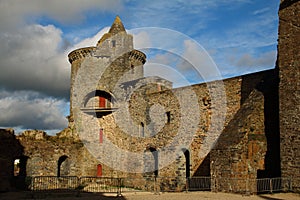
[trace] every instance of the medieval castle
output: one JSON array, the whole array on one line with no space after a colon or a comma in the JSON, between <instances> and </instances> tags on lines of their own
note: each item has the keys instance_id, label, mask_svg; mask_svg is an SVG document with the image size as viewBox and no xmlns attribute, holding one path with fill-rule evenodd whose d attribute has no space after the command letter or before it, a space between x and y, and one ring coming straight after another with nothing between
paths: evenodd
<instances>
[{"instance_id":1,"label":"medieval castle","mask_svg":"<svg viewBox=\"0 0 300 200\"><path fill-rule=\"evenodd\" d=\"M127 33L119 17L115 19L108 33L104 34L95 46L78 49L71 52L68 57L71 64L71 87L69 127L54 136L49 136L41 131L27 131L15 137L13 130L2 129L0 133L0 169L0 191L11 189L11 177L58 176L129 177L143 179L149 177L177 177L177 186L186 184L185 178L202 176L209 177L213 183L211 189L231 192L247 186L249 191L254 191L257 184L239 181L275 177L294 178L293 187L300 192L300 67L299 49L300 45L299 18L300 2L292 0L281 0L279 18L278 58L274 69L237 77L174 89L171 82L159 77L144 77L143 65L146 61L146 54L133 48L133 36ZM221 83L224 88L224 94L210 88L218 88ZM14 162L19 159L18 170L14 170Z\"/></svg>"}]
</instances>

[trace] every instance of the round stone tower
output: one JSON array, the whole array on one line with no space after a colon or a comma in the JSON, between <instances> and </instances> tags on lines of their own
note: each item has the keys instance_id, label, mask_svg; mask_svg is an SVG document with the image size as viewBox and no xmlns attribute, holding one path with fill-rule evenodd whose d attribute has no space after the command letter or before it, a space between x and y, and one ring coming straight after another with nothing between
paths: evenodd
<instances>
[{"instance_id":1,"label":"round stone tower","mask_svg":"<svg viewBox=\"0 0 300 200\"><path fill-rule=\"evenodd\" d=\"M143 65L146 61L146 57L143 52L133 49L133 36L127 33L118 15L114 21L108 33L105 33L97 43L95 47L87 47L78 49L71 52L68 56L71 67L70 115L69 122L73 122L74 110L80 110L86 112L90 112L103 113L97 116L101 116L106 113L111 113L113 108L112 104L115 88L122 83L139 79L144 77L143 69ZM91 82L95 82L97 79L97 86L92 87L87 85ZM76 80L81 79L80 84L76 84ZM73 103L76 101L80 103Z\"/></svg>"}]
</instances>

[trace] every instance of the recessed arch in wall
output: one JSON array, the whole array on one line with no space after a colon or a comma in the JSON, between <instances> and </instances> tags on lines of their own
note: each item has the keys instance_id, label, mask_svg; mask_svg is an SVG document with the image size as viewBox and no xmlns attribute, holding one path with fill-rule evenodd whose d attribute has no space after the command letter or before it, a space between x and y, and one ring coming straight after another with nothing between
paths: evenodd
<instances>
[{"instance_id":1,"label":"recessed arch in wall","mask_svg":"<svg viewBox=\"0 0 300 200\"><path fill-rule=\"evenodd\" d=\"M69 161L68 159L69 157L65 155L61 156L60 156L57 163L58 163L57 168L57 177L64 176L70 175L69 174Z\"/></svg>"}]
</instances>

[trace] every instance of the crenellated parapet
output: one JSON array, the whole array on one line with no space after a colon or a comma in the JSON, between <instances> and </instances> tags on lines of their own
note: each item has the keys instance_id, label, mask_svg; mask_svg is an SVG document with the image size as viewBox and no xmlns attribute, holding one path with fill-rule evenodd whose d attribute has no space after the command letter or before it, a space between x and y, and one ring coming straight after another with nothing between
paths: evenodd
<instances>
[{"instance_id":1,"label":"crenellated parapet","mask_svg":"<svg viewBox=\"0 0 300 200\"><path fill-rule=\"evenodd\" d=\"M93 54L91 53L97 48L95 47L84 47L86 48L81 48L73 51L68 55L69 61L71 64L76 60L86 58L84 57L89 57Z\"/></svg>"},{"instance_id":2,"label":"crenellated parapet","mask_svg":"<svg viewBox=\"0 0 300 200\"><path fill-rule=\"evenodd\" d=\"M138 60L144 64L146 61L146 55L142 52L138 50L133 50L129 52L129 58L132 59L132 58Z\"/></svg>"}]
</instances>

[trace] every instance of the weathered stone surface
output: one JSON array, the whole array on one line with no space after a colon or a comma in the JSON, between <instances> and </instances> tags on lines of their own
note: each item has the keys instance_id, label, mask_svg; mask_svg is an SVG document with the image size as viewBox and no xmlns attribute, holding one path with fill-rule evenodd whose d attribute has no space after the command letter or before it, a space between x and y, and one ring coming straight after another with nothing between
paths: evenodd
<instances>
[{"instance_id":1,"label":"weathered stone surface","mask_svg":"<svg viewBox=\"0 0 300 200\"><path fill-rule=\"evenodd\" d=\"M0 131L1 143L0 148L8 148L7 144L13 146L15 151L0 151L0 163L9 171L1 170L1 175L13 176L13 160L20 157L21 174L28 176L90 176L125 177L140 178L132 180L132 186L143 189L151 177L158 176L159 188L181 190L185 187L185 178L193 176L212 176L212 190L231 192L256 192L256 182L248 182L261 177L291 176L299 177L300 154L299 123L299 77L299 23L299 1L282 1L279 13L280 20L278 54L278 65L276 69L219 81L172 89L172 83L159 77L144 77L143 66L146 60L145 54L133 48L133 37L128 34L118 16L109 31L100 39L96 46L77 49L69 54L69 60L72 66L71 73L71 89L69 127L54 136L50 136L42 131L35 130L27 131L17 137L9 130ZM9 189L8 180L2 179L1 191ZM299 188L300 183L296 182L293 187ZM137 160L133 154L140 154ZM280 77L279 83L278 70Z\"/></svg>"},{"instance_id":2,"label":"weathered stone surface","mask_svg":"<svg viewBox=\"0 0 300 200\"><path fill-rule=\"evenodd\" d=\"M248 183L244 180L252 180L257 178L257 170L264 170L264 160L267 149L267 141L263 131L265 129L264 124L264 99L263 94L255 90L254 89L250 95L222 133L217 142L214 148L210 153L212 182L215 182L212 189L215 191L220 191L245 192L256 191L256 183Z\"/></svg>"},{"instance_id":3,"label":"weathered stone surface","mask_svg":"<svg viewBox=\"0 0 300 200\"><path fill-rule=\"evenodd\" d=\"M300 35L300 2L291 0L281 0L279 11L279 28L278 51L278 62L277 66L279 69L280 82L279 87L279 99L280 129L281 149L280 153L281 159L281 169L282 177L293 177L297 181L294 186L300 191L300 125L300 81Z\"/></svg>"}]
</instances>

